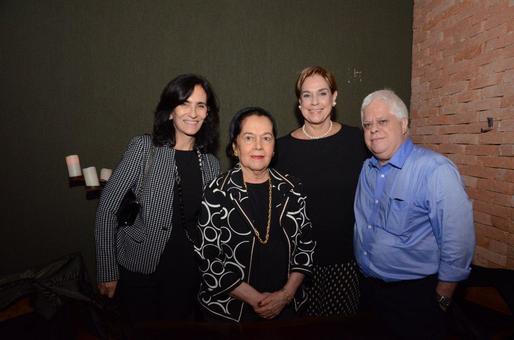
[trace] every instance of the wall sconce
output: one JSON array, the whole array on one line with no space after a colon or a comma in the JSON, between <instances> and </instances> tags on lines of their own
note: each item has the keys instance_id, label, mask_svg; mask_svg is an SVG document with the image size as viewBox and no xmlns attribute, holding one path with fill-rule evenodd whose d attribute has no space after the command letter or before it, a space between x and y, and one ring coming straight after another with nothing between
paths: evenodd
<instances>
[{"instance_id":1,"label":"wall sconce","mask_svg":"<svg viewBox=\"0 0 514 340\"><path fill-rule=\"evenodd\" d=\"M481 132L483 133L488 132L492 130L494 125L493 117L487 117L487 128L481 128Z\"/></svg>"},{"instance_id":2,"label":"wall sconce","mask_svg":"<svg viewBox=\"0 0 514 340\"><path fill-rule=\"evenodd\" d=\"M100 172L100 180L98 177L96 167L93 166L81 169L79 155L70 155L65 157L68 170L68 183L69 187L84 186L86 193L86 199L90 200L99 198L103 188L110 177L112 173L112 169L102 168Z\"/></svg>"}]
</instances>

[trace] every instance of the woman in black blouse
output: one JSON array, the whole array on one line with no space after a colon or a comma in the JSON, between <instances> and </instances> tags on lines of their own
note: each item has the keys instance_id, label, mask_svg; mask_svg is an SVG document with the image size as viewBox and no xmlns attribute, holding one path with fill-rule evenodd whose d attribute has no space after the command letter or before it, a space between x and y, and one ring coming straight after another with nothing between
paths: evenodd
<instances>
[{"instance_id":1,"label":"woman in black blouse","mask_svg":"<svg viewBox=\"0 0 514 340\"><path fill-rule=\"evenodd\" d=\"M218 108L214 94L209 83L199 75L185 74L177 77L167 84L162 93L154 115L153 136L145 135L133 138L123 158L113 173L104 190L98 206L95 230L97 261L97 275L99 292L111 298L115 296L119 299L130 320L136 322L152 319L190 320L194 318L195 303L199 285L199 275L193 252L193 247L188 239L185 231L188 226L196 224L203 188L219 174L219 161L207 151L212 147L216 135L218 120ZM129 189L138 194L141 205L140 212L133 225L118 228L116 215L125 194Z\"/></svg>"},{"instance_id":2,"label":"woman in black blouse","mask_svg":"<svg viewBox=\"0 0 514 340\"><path fill-rule=\"evenodd\" d=\"M266 319L288 319L293 317L307 299L301 287L304 276L311 274L312 258L315 245L310 236L310 222L305 213L305 197L296 179L268 167L274 152L276 129L272 115L260 107L242 109L232 119L229 132L230 140L227 148L229 155L237 157L239 161L235 167L221 175L206 188L197 230L195 236L195 250L200 260L202 279L199 298L209 320L254 321Z\"/></svg>"},{"instance_id":3,"label":"woman in black blouse","mask_svg":"<svg viewBox=\"0 0 514 340\"><path fill-rule=\"evenodd\" d=\"M311 285L307 289L309 296L306 312L308 316L352 315L357 311L359 298L358 272L353 253L353 232L354 222L353 203L356 185L362 164L367 155L362 133L360 129L339 123L333 120L338 92L334 75L319 66L305 68L300 74L296 83L296 93L303 121L303 125L277 141L277 152L274 165L277 169L287 172L301 180L308 198L307 209L313 225L313 237L317 244Z\"/></svg>"}]
</instances>

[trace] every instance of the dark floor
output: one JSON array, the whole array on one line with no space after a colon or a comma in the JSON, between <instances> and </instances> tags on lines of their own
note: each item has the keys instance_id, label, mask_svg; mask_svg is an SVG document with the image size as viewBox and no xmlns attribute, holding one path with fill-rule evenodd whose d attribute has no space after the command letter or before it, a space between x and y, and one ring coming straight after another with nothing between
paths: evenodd
<instances>
[{"instance_id":1,"label":"dark floor","mask_svg":"<svg viewBox=\"0 0 514 340\"><path fill-rule=\"evenodd\" d=\"M285 322L265 322L256 324L234 325L217 325L201 323L169 323L160 322L148 323L134 329L124 326L110 310L102 314L86 305L78 303L68 303L63 306L51 320L46 320L34 313L21 316L0 323L0 339L97 339L101 338L120 339L124 338L141 339L262 339L270 340L279 339L389 339L387 331L370 316L361 316L343 319L339 318L308 319ZM452 319L449 339L514 339L514 321L513 317L461 300L451 315Z\"/></svg>"}]
</instances>

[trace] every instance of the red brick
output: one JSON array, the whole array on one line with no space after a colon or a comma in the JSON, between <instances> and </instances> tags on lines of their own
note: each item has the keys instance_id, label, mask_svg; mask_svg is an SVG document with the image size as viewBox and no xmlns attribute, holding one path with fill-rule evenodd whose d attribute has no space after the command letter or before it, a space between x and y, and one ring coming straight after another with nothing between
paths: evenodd
<instances>
[{"instance_id":1,"label":"red brick","mask_svg":"<svg viewBox=\"0 0 514 340\"><path fill-rule=\"evenodd\" d=\"M472 156L460 154L451 154L446 156L451 159L454 163L460 166L461 165L476 165L478 160L476 156Z\"/></svg>"},{"instance_id":2,"label":"red brick","mask_svg":"<svg viewBox=\"0 0 514 340\"><path fill-rule=\"evenodd\" d=\"M509 57L507 58L500 55L499 58L491 63L494 72L502 72L506 70L509 70L514 69L514 57Z\"/></svg>"},{"instance_id":3,"label":"red brick","mask_svg":"<svg viewBox=\"0 0 514 340\"><path fill-rule=\"evenodd\" d=\"M498 53L495 51L488 51L483 53L479 56L473 59L472 62L473 67L477 67L488 64L492 62L498 58Z\"/></svg>"},{"instance_id":4,"label":"red brick","mask_svg":"<svg viewBox=\"0 0 514 340\"><path fill-rule=\"evenodd\" d=\"M446 96L454 94L459 93L467 89L468 83L467 81L459 81L447 85L443 88L442 89L442 94L446 95Z\"/></svg>"},{"instance_id":5,"label":"red brick","mask_svg":"<svg viewBox=\"0 0 514 340\"><path fill-rule=\"evenodd\" d=\"M475 223L480 223L484 225L491 226L492 226L492 222L491 215L478 211L474 211L473 218Z\"/></svg>"},{"instance_id":6,"label":"red brick","mask_svg":"<svg viewBox=\"0 0 514 340\"><path fill-rule=\"evenodd\" d=\"M461 106L458 111L459 111L459 113L454 115L448 116L447 123L448 124L461 124L477 122L479 119L479 113L472 111L468 111L467 107L472 105L469 103L465 103L467 104L461 104Z\"/></svg>"},{"instance_id":7,"label":"red brick","mask_svg":"<svg viewBox=\"0 0 514 340\"><path fill-rule=\"evenodd\" d=\"M505 86L501 84L497 84L489 87L484 88L480 90L479 89L482 98L487 98L502 97L504 96L506 92L505 90Z\"/></svg>"},{"instance_id":8,"label":"red brick","mask_svg":"<svg viewBox=\"0 0 514 340\"><path fill-rule=\"evenodd\" d=\"M480 252L481 256L482 256L488 260L500 266L505 266L507 263L507 259L506 255L502 255L498 254L491 250L478 246L476 248L477 252Z\"/></svg>"},{"instance_id":9,"label":"red brick","mask_svg":"<svg viewBox=\"0 0 514 340\"><path fill-rule=\"evenodd\" d=\"M432 135L439 134L437 126L423 126L421 127L417 127L412 129L412 132L416 134L417 135Z\"/></svg>"},{"instance_id":10,"label":"red brick","mask_svg":"<svg viewBox=\"0 0 514 340\"><path fill-rule=\"evenodd\" d=\"M487 132L480 135L479 144L514 144L514 134L513 134L509 132L501 132L489 131L491 132Z\"/></svg>"},{"instance_id":11,"label":"red brick","mask_svg":"<svg viewBox=\"0 0 514 340\"><path fill-rule=\"evenodd\" d=\"M499 174L498 173L495 168L484 167L480 165L466 165L461 168L461 173L465 175L481 178L495 178Z\"/></svg>"},{"instance_id":12,"label":"red brick","mask_svg":"<svg viewBox=\"0 0 514 340\"><path fill-rule=\"evenodd\" d=\"M464 182L467 189L473 189L477 187L478 183L478 179L474 177L466 176L462 176L462 178Z\"/></svg>"},{"instance_id":13,"label":"red brick","mask_svg":"<svg viewBox=\"0 0 514 340\"><path fill-rule=\"evenodd\" d=\"M477 237L476 240L476 246L478 246L484 248L488 248L490 244L491 240L488 238L484 236L482 237Z\"/></svg>"},{"instance_id":14,"label":"red brick","mask_svg":"<svg viewBox=\"0 0 514 340\"><path fill-rule=\"evenodd\" d=\"M501 103L500 107L502 108L513 107L514 105L514 94L510 94L503 97Z\"/></svg>"},{"instance_id":15,"label":"red brick","mask_svg":"<svg viewBox=\"0 0 514 340\"><path fill-rule=\"evenodd\" d=\"M489 238L493 240L502 241L506 240L508 237L508 232L500 230L500 229L490 226L484 225L479 223L475 223L475 228L477 237L478 236L484 236Z\"/></svg>"},{"instance_id":16,"label":"red brick","mask_svg":"<svg viewBox=\"0 0 514 340\"><path fill-rule=\"evenodd\" d=\"M482 52L482 46L480 45L473 45L475 46L470 46L455 54L454 56L454 60L457 61L468 59L472 59L477 56Z\"/></svg>"},{"instance_id":17,"label":"red brick","mask_svg":"<svg viewBox=\"0 0 514 340\"><path fill-rule=\"evenodd\" d=\"M434 135L425 135L422 137L423 143L424 144L436 144L449 143L449 140L447 135L440 135L442 136Z\"/></svg>"},{"instance_id":18,"label":"red brick","mask_svg":"<svg viewBox=\"0 0 514 340\"><path fill-rule=\"evenodd\" d=\"M502 120L498 122L497 132L498 131L503 132L510 131L510 132L514 131L514 119L511 119L507 120Z\"/></svg>"},{"instance_id":19,"label":"red brick","mask_svg":"<svg viewBox=\"0 0 514 340\"><path fill-rule=\"evenodd\" d=\"M502 73L501 74L501 78L503 82L508 83L514 83L514 70L508 70Z\"/></svg>"},{"instance_id":20,"label":"red brick","mask_svg":"<svg viewBox=\"0 0 514 340\"><path fill-rule=\"evenodd\" d=\"M497 126L497 123L499 120L510 119L513 117L514 113L513 109L509 108L497 108L491 111L483 111L479 112L479 121L487 121L487 117L492 117L494 121L494 125Z\"/></svg>"},{"instance_id":21,"label":"red brick","mask_svg":"<svg viewBox=\"0 0 514 340\"><path fill-rule=\"evenodd\" d=\"M465 103L480 99L479 92L477 91L471 91L469 90L458 94L457 97L457 102Z\"/></svg>"},{"instance_id":22,"label":"red brick","mask_svg":"<svg viewBox=\"0 0 514 340\"><path fill-rule=\"evenodd\" d=\"M499 76L495 74L489 74L487 75L481 75L474 79L470 81L469 86L470 90L476 89L480 89L488 86L492 86L498 84Z\"/></svg>"},{"instance_id":23,"label":"red brick","mask_svg":"<svg viewBox=\"0 0 514 340\"><path fill-rule=\"evenodd\" d=\"M500 107L501 102L503 98L486 98L488 99L483 99L472 103L473 108L478 111L491 110Z\"/></svg>"},{"instance_id":24,"label":"red brick","mask_svg":"<svg viewBox=\"0 0 514 340\"><path fill-rule=\"evenodd\" d=\"M499 155L499 146L493 145L466 145L465 148L465 152L466 154L479 155Z\"/></svg>"},{"instance_id":25,"label":"red brick","mask_svg":"<svg viewBox=\"0 0 514 340\"><path fill-rule=\"evenodd\" d=\"M509 231L512 226L512 220L508 218L504 218L495 216L491 216L492 226L504 231L509 232Z\"/></svg>"},{"instance_id":26,"label":"red brick","mask_svg":"<svg viewBox=\"0 0 514 340\"><path fill-rule=\"evenodd\" d=\"M477 179L477 188L481 190L487 190L495 192L502 193L508 195L513 195L514 193L514 183L508 183L495 180L491 179Z\"/></svg>"},{"instance_id":27,"label":"red brick","mask_svg":"<svg viewBox=\"0 0 514 340\"><path fill-rule=\"evenodd\" d=\"M504 156L514 156L514 145L501 145L499 148L499 155Z\"/></svg>"},{"instance_id":28,"label":"red brick","mask_svg":"<svg viewBox=\"0 0 514 340\"><path fill-rule=\"evenodd\" d=\"M468 146L453 144L441 144L439 147L439 152L443 153L448 154L456 153L463 154Z\"/></svg>"},{"instance_id":29,"label":"red brick","mask_svg":"<svg viewBox=\"0 0 514 340\"><path fill-rule=\"evenodd\" d=\"M484 166L495 168L512 169L510 170L514 169L514 158L512 157L495 157L483 156L479 156L480 163Z\"/></svg>"},{"instance_id":30,"label":"red brick","mask_svg":"<svg viewBox=\"0 0 514 340\"><path fill-rule=\"evenodd\" d=\"M481 137L477 134L458 134L454 135L449 135L449 143L466 144L479 144L479 137Z\"/></svg>"},{"instance_id":31,"label":"red brick","mask_svg":"<svg viewBox=\"0 0 514 340\"><path fill-rule=\"evenodd\" d=\"M494 177L491 178L493 178L500 181L504 181L510 183L514 183L514 170L501 169L497 169Z\"/></svg>"}]
</instances>

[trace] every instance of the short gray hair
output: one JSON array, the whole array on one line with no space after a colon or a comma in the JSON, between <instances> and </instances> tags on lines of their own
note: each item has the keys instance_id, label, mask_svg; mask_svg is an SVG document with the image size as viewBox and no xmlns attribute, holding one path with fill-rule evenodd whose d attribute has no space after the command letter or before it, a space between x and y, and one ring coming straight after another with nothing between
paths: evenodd
<instances>
[{"instance_id":1,"label":"short gray hair","mask_svg":"<svg viewBox=\"0 0 514 340\"><path fill-rule=\"evenodd\" d=\"M404 118L408 119L408 110L405 104L400 97L396 95L394 91L388 89L378 90L367 95L364 99L361 106L361 123L363 119L363 114L365 110L369 104L376 100L380 100L387 104L392 113L400 119Z\"/></svg>"}]
</instances>

